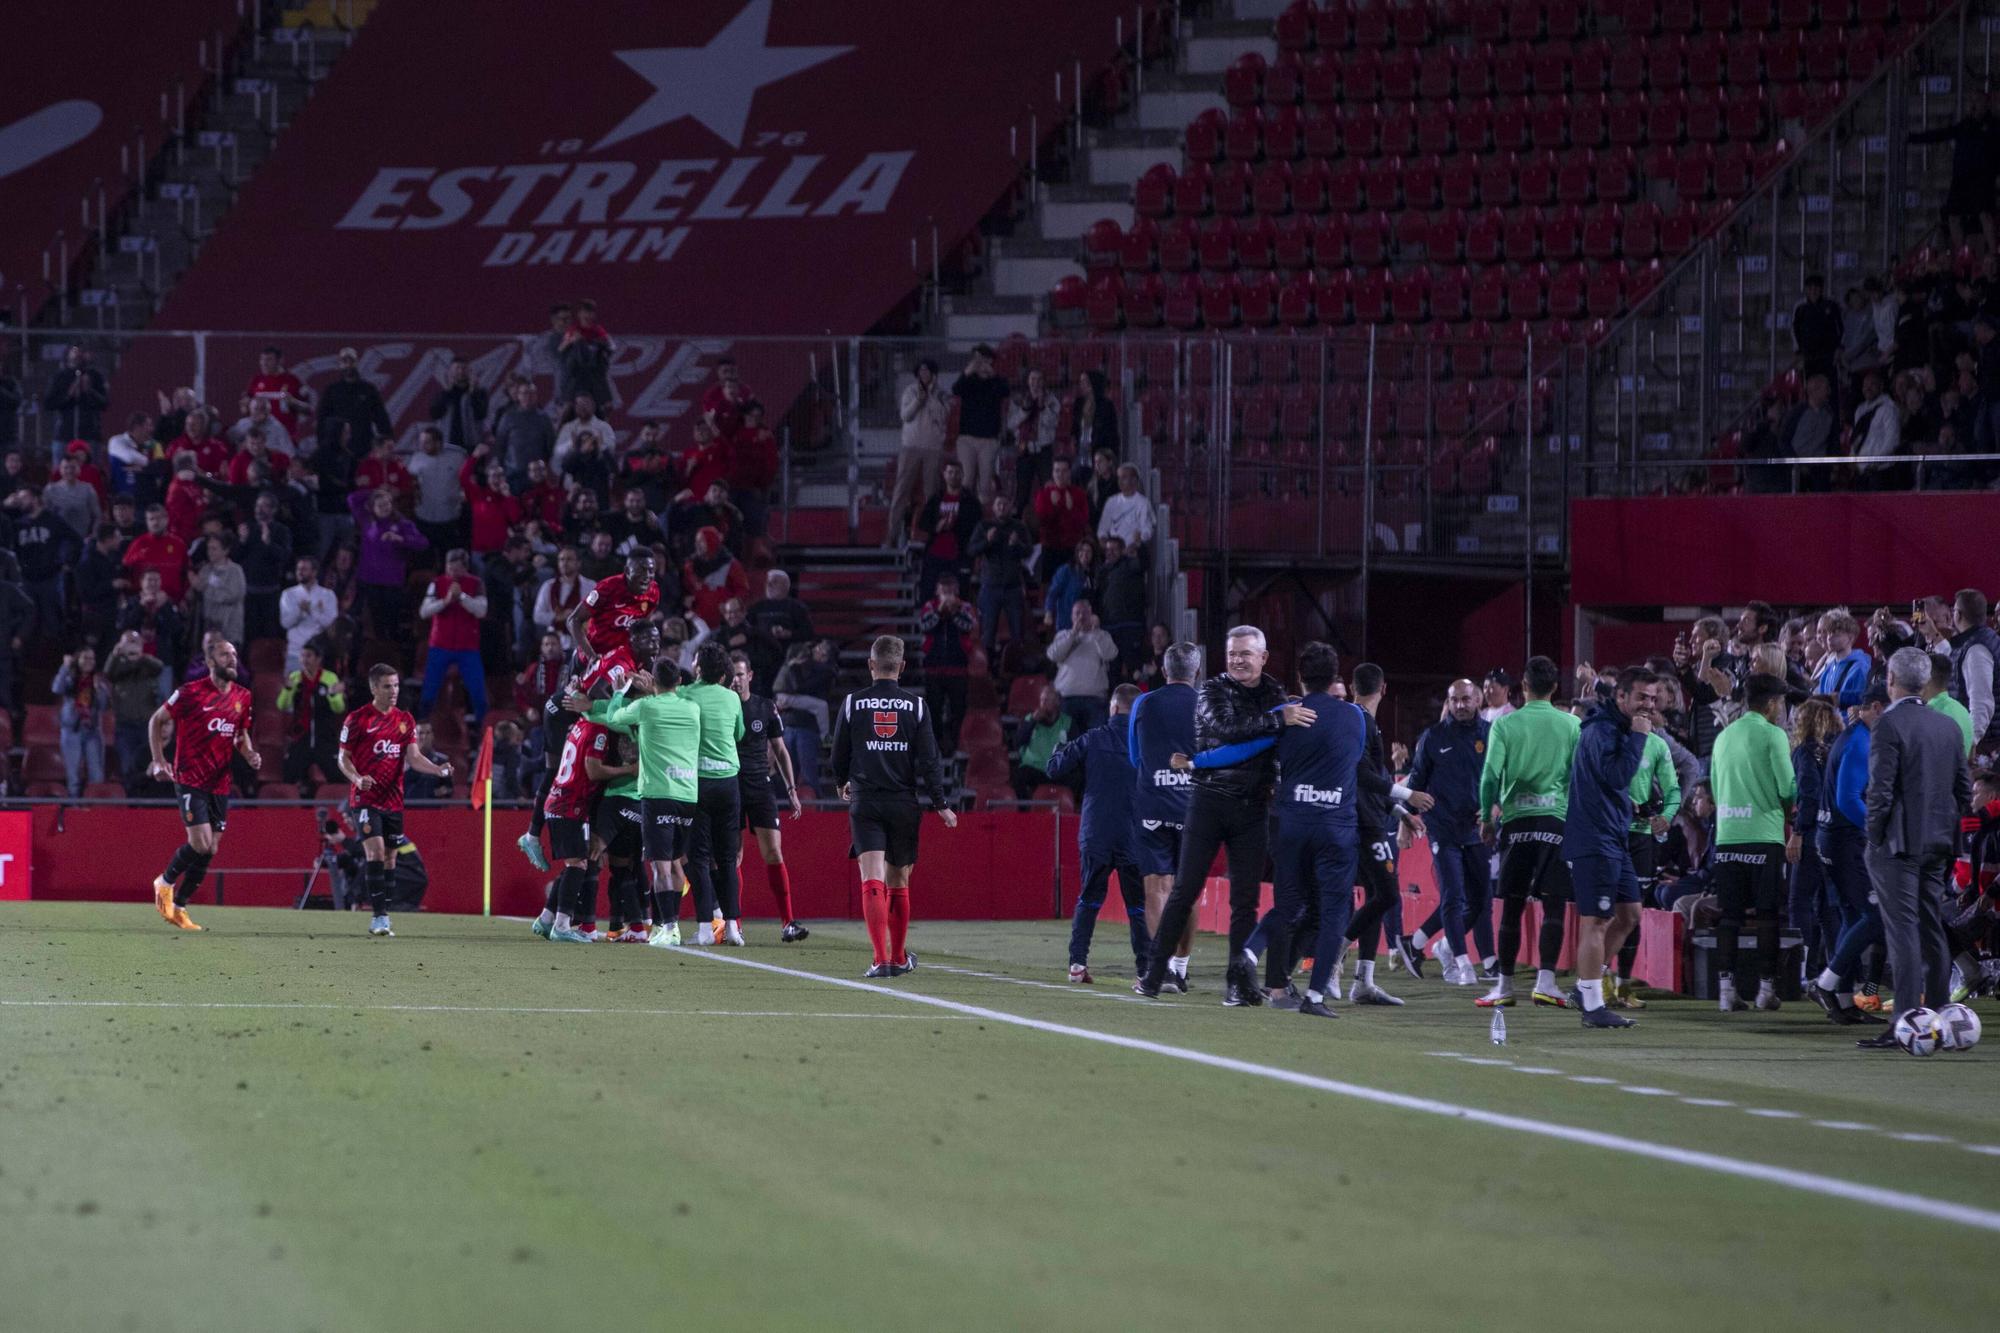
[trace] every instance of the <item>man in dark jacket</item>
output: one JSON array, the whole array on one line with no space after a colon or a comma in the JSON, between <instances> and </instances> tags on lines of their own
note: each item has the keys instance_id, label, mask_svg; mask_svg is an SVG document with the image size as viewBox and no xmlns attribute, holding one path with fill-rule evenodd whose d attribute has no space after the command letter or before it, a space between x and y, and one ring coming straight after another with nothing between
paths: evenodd
<instances>
[{"instance_id":1,"label":"man in dark jacket","mask_svg":"<svg viewBox=\"0 0 2000 1333\"><path fill-rule=\"evenodd\" d=\"M356 468L378 436L392 436L395 432L380 390L358 371L358 352L351 346L338 350L339 376L322 391L316 417L317 447L312 462L317 481L314 491L317 511L335 532L351 526L347 498L352 489ZM318 550L306 550L306 543L294 541L301 553L318 554Z\"/></svg>"},{"instance_id":2,"label":"man in dark jacket","mask_svg":"<svg viewBox=\"0 0 2000 1333\"><path fill-rule=\"evenodd\" d=\"M1276 759L1268 749L1233 764L1197 770L1174 888L1162 912L1145 975L1134 986L1136 994L1157 998L1173 948L1187 924L1218 849L1227 849L1230 886L1230 922L1227 977L1223 1003L1227 1006L1260 1005L1265 998L1253 968L1245 961L1245 945L1255 925L1268 840L1267 817ZM1196 754L1276 735L1285 726L1311 726L1317 719L1312 710L1289 702L1279 682L1263 673L1268 654L1263 631L1247 625L1231 629L1226 640L1226 672L1204 682L1197 693L1195 729Z\"/></svg>"},{"instance_id":3,"label":"man in dark jacket","mask_svg":"<svg viewBox=\"0 0 2000 1333\"><path fill-rule=\"evenodd\" d=\"M1638 878L1630 855L1628 834L1634 815L1631 785L1644 756L1645 736L1651 732L1650 715L1657 702L1657 676L1645 668L1629 668L1619 675L1610 699L1603 698L1583 721L1571 770L1563 852L1570 869L1578 915L1576 971L1584 1027L1617 1029L1634 1024L1605 1006L1602 978L1605 961L1614 956L1640 915Z\"/></svg>"},{"instance_id":4,"label":"man in dark jacket","mask_svg":"<svg viewBox=\"0 0 2000 1333\"><path fill-rule=\"evenodd\" d=\"M468 364L461 357L454 357L449 364L444 383L430 401L428 419L439 425L447 445L455 445L470 453L482 442L488 407L488 394L486 389L472 381Z\"/></svg>"},{"instance_id":5,"label":"man in dark jacket","mask_svg":"<svg viewBox=\"0 0 2000 1333\"><path fill-rule=\"evenodd\" d=\"M109 402L108 389L104 375L92 365L89 351L79 344L68 348L63 368L53 377L43 400L43 407L50 417L52 438L61 446L74 439L102 442L101 414Z\"/></svg>"},{"instance_id":6,"label":"man in dark jacket","mask_svg":"<svg viewBox=\"0 0 2000 1333\"><path fill-rule=\"evenodd\" d=\"M1126 684L1112 691L1109 720L1057 748L1049 761L1048 776L1058 782L1077 782L1082 786L1082 811L1078 834L1082 885L1074 911L1069 949L1069 981L1089 985L1088 955L1097 917L1106 900L1111 876L1116 871L1127 916L1136 976L1144 976L1149 949L1143 876L1135 859L1133 809L1137 775L1127 755L1128 719L1139 688Z\"/></svg>"},{"instance_id":7,"label":"man in dark jacket","mask_svg":"<svg viewBox=\"0 0 2000 1333\"><path fill-rule=\"evenodd\" d=\"M964 473L958 462L945 462L941 490L927 500L913 526L912 539L923 546L923 560L920 574L919 599L928 599L942 574L951 573L962 582L970 575L970 544L980 524L981 510L975 495L963 487Z\"/></svg>"},{"instance_id":8,"label":"man in dark jacket","mask_svg":"<svg viewBox=\"0 0 2000 1333\"><path fill-rule=\"evenodd\" d=\"M998 659L997 639L998 623L1003 612L1008 622L1010 641L1023 637L1025 618L1025 562L1034 544L1024 524L1014 516L1011 497L998 493L991 499L991 517L978 526L969 544L968 555L981 561L978 607L983 629L983 642L990 664Z\"/></svg>"},{"instance_id":9,"label":"man in dark jacket","mask_svg":"<svg viewBox=\"0 0 2000 1333\"><path fill-rule=\"evenodd\" d=\"M923 636L923 693L932 712L939 749L947 763L956 752L967 704L969 655L979 625L975 609L960 597L957 576L947 573L937 583L936 596L919 609L917 628Z\"/></svg>"},{"instance_id":10,"label":"man in dark jacket","mask_svg":"<svg viewBox=\"0 0 2000 1333\"><path fill-rule=\"evenodd\" d=\"M1435 803L1425 817L1438 885L1439 907L1420 928L1405 961L1422 952L1426 936L1434 937L1433 949L1447 984L1475 985L1482 970L1491 973L1497 962L1491 917L1490 855L1480 835L1481 813L1478 793L1490 725L1479 717L1480 691L1468 678L1453 682L1447 695L1447 716L1424 731L1414 751L1409 787L1433 796ZM1469 930L1481 965L1476 969L1464 943Z\"/></svg>"},{"instance_id":11,"label":"man in dark jacket","mask_svg":"<svg viewBox=\"0 0 2000 1333\"><path fill-rule=\"evenodd\" d=\"M1107 536L1102 543L1104 553L1099 583L1104 627L1118 647L1119 655L1114 671L1114 679L1127 677L1139 663L1146 633L1148 604L1145 566L1136 554L1128 551L1123 540L1115 536Z\"/></svg>"},{"instance_id":12,"label":"man in dark jacket","mask_svg":"<svg viewBox=\"0 0 2000 1333\"><path fill-rule=\"evenodd\" d=\"M1802 377L1825 375L1830 381L1837 375L1836 360L1841 344L1844 317L1841 305L1826 295L1824 277L1816 273L1808 276L1805 282L1805 298L1795 309L1792 319L1792 333L1796 350L1800 358Z\"/></svg>"}]
</instances>

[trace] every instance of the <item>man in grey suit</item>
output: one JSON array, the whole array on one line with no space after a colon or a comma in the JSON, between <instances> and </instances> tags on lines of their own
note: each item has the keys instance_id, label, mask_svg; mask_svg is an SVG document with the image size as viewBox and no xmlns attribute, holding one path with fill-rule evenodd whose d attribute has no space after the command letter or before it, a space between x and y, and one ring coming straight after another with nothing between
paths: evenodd
<instances>
[{"instance_id":1,"label":"man in grey suit","mask_svg":"<svg viewBox=\"0 0 2000 1333\"><path fill-rule=\"evenodd\" d=\"M1949 717L1924 705L1921 694L1931 671L1923 650L1904 647L1889 658L1887 683L1891 702L1876 725L1870 742L1865 860L1882 918L1898 1010L1905 1013L1923 1003L1935 1008L1948 1002L1950 955L1942 917L1943 894L1951 872L1959 820L1972 799L1961 734ZM1865 1048L1894 1047L1893 1028L1886 1028L1878 1038L1857 1043Z\"/></svg>"}]
</instances>

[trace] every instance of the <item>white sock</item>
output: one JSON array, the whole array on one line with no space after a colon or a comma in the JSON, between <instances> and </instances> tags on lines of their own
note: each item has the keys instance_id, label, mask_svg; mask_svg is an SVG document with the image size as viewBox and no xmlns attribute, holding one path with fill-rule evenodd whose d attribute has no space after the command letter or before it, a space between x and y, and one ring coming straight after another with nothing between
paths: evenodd
<instances>
[{"instance_id":1,"label":"white sock","mask_svg":"<svg viewBox=\"0 0 2000 1333\"><path fill-rule=\"evenodd\" d=\"M1554 972L1547 969L1540 969L1537 973L1535 989L1546 994L1558 994L1558 988Z\"/></svg>"},{"instance_id":2,"label":"white sock","mask_svg":"<svg viewBox=\"0 0 2000 1333\"><path fill-rule=\"evenodd\" d=\"M1373 985L1374 979L1375 964L1373 960L1357 961L1355 977L1357 984L1366 985Z\"/></svg>"},{"instance_id":3,"label":"white sock","mask_svg":"<svg viewBox=\"0 0 2000 1333\"><path fill-rule=\"evenodd\" d=\"M1604 1002L1602 994L1602 982L1594 980L1580 980L1577 984L1585 1011L1593 1011L1604 1008Z\"/></svg>"},{"instance_id":4,"label":"white sock","mask_svg":"<svg viewBox=\"0 0 2000 1333\"><path fill-rule=\"evenodd\" d=\"M1188 958L1183 956L1171 956L1169 960L1169 969L1176 975L1184 978L1187 974L1188 968Z\"/></svg>"},{"instance_id":5,"label":"white sock","mask_svg":"<svg viewBox=\"0 0 2000 1333\"><path fill-rule=\"evenodd\" d=\"M559 912L553 915L553 926L557 929L569 929L572 924L570 915Z\"/></svg>"},{"instance_id":6,"label":"white sock","mask_svg":"<svg viewBox=\"0 0 2000 1333\"><path fill-rule=\"evenodd\" d=\"M1418 930L1409 937L1411 950L1420 954L1424 951L1427 937L1422 930Z\"/></svg>"},{"instance_id":7,"label":"white sock","mask_svg":"<svg viewBox=\"0 0 2000 1333\"><path fill-rule=\"evenodd\" d=\"M548 926L552 924L554 920L555 914L546 908L539 913L537 920L537 924Z\"/></svg>"},{"instance_id":8,"label":"white sock","mask_svg":"<svg viewBox=\"0 0 2000 1333\"><path fill-rule=\"evenodd\" d=\"M1487 955L1482 960L1482 967L1488 971L1494 971L1497 967L1497 955Z\"/></svg>"},{"instance_id":9,"label":"white sock","mask_svg":"<svg viewBox=\"0 0 2000 1333\"><path fill-rule=\"evenodd\" d=\"M1840 978L1829 969L1824 969L1815 980L1814 984L1823 990L1836 994L1841 988Z\"/></svg>"},{"instance_id":10,"label":"white sock","mask_svg":"<svg viewBox=\"0 0 2000 1333\"><path fill-rule=\"evenodd\" d=\"M1775 992L1775 984L1772 979L1766 978L1760 982L1759 991L1760 996L1769 994L1774 996Z\"/></svg>"},{"instance_id":11,"label":"white sock","mask_svg":"<svg viewBox=\"0 0 2000 1333\"><path fill-rule=\"evenodd\" d=\"M1307 990L1307 1002L1318 1004L1324 1004L1324 995L1319 991Z\"/></svg>"}]
</instances>

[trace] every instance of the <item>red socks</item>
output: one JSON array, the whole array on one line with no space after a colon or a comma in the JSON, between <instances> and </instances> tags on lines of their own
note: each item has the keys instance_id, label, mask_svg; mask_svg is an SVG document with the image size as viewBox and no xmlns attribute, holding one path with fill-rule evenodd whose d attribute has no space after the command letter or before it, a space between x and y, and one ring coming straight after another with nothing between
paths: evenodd
<instances>
[{"instance_id":1,"label":"red socks","mask_svg":"<svg viewBox=\"0 0 2000 1333\"><path fill-rule=\"evenodd\" d=\"M907 887L888 889L887 924L889 943L889 961L897 966L908 962L905 947L910 917L909 891Z\"/></svg>"},{"instance_id":2,"label":"red socks","mask_svg":"<svg viewBox=\"0 0 2000 1333\"><path fill-rule=\"evenodd\" d=\"M885 965L891 962L890 943L890 907L889 891L882 880L864 880L862 886L862 913L873 951L873 964Z\"/></svg>"},{"instance_id":3,"label":"red socks","mask_svg":"<svg viewBox=\"0 0 2000 1333\"><path fill-rule=\"evenodd\" d=\"M789 925L795 919L789 882L788 867L783 862L773 865L767 864L766 869L767 882L777 905L781 922Z\"/></svg>"}]
</instances>

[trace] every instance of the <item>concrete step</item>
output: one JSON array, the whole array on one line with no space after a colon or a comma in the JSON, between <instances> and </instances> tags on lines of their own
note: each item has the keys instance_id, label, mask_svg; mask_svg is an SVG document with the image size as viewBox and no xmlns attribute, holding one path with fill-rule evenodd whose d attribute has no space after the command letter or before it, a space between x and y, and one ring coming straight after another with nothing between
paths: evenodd
<instances>
[{"instance_id":1,"label":"concrete step","mask_svg":"<svg viewBox=\"0 0 2000 1333\"><path fill-rule=\"evenodd\" d=\"M1182 130L1206 109L1227 110L1227 105L1217 77L1212 75L1182 75L1160 80L1164 87L1149 80L1146 90L1138 99L1135 107L1127 116L1127 122L1138 128L1161 130Z\"/></svg>"},{"instance_id":2,"label":"concrete step","mask_svg":"<svg viewBox=\"0 0 2000 1333\"><path fill-rule=\"evenodd\" d=\"M1093 223L1108 217L1128 229L1135 219L1129 187L1116 185L1072 184L1045 187L1037 209L1038 231L1044 239L1079 240Z\"/></svg>"},{"instance_id":3,"label":"concrete step","mask_svg":"<svg viewBox=\"0 0 2000 1333\"><path fill-rule=\"evenodd\" d=\"M1182 157L1180 137L1174 134L1169 143L1092 147L1086 152L1087 168L1090 184L1102 186L1115 186L1129 191L1148 170L1161 163L1178 168ZM1148 132L1155 137L1168 135L1168 131Z\"/></svg>"},{"instance_id":4,"label":"concrete step","mask_svg":"<svg viewBox=\"0 0 2000 1333\"><path fill-rule=\"evenodd\" d=\"M1066 276L1083 276L1083 267L1070 257L1007 255L995 255L989 263L992 289L996 295L1014 297L1041 297L1050 291L1060 279Z\"/></svg>"},{"instance_id":5,"label":"concrete step","mask_svg":"<svg viewBox=\"0 0 2000 1333\"><path fill-rule=\"evenodd\" d=\"M1181 51L1181 67L1186 73L1219 76L1242 54L1253 51L1263 55L1267 62L1276 60L1279 51L1269 22L1252 21L1201 21L1191 25L1195 31L1184 41Z\"/></svg>"}]
</instances>

